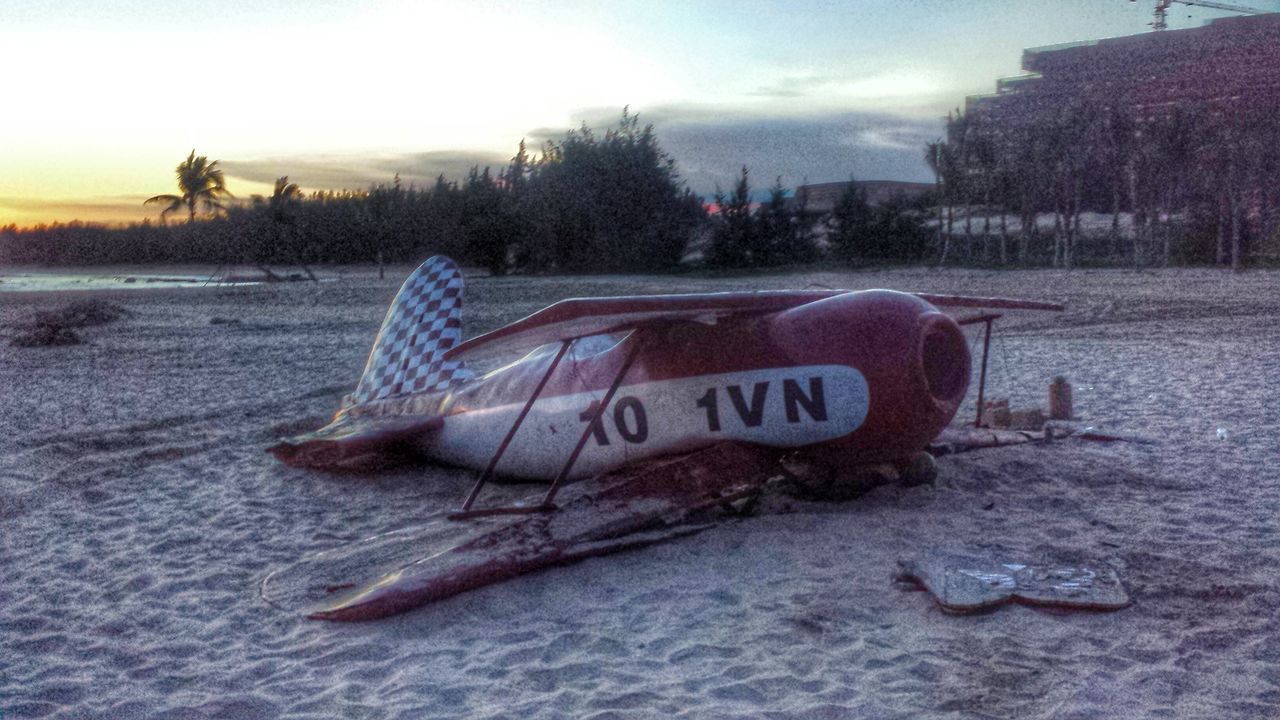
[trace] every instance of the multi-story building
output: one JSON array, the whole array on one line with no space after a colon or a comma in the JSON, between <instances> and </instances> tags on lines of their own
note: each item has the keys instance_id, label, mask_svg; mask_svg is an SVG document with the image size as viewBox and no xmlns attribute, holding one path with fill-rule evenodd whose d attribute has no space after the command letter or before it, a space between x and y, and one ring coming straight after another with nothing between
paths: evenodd
<instances>
[{"instance_id":1,"label":"multi-story building","mask_svg":"<svg viewBox=\"0 0 1280 720\"><path fill-rule=\"evenodd\" d=\"M995 165L1016 168L1022 153L1030 153L1030 170L1041 172L1039 207L1081 208L1083 204L1118 210L1122 204L1142 220L1197 210L1201 218L1215 217L1218 262L1224 262L1229 242L1237 264L1242 243L1247 253L1271 252L1263 245L1280 236L1280 185L1272 168L1277 161L1275 138L1280 134L1280 12L1263 15L1219 18L1200 27L1026 49L1022 58L1023 75L998 80L995 93L967 97L964 122L953 124L951 141L962 147L975 138L985 142L972 147L991 154ZM969 160L960 171L978 178L991 167ZM1040 143L1028 142L1022 130L1030 130ZM1020 167L1022 187L1033 177Z\"/></svg>"},{"instance_id":2,"label":"multi-story building","mask_svg":"<svg viewBox=\"0 0 1280 720\"><path fill-rule=\"evenodd\" d=\"M895 197L914 198L934 190L934 184L899 181L872 180L870 181L852 181L865 193L868 204L875 205L882 204ZM849 187L850 181L800 185L796 190L793 203L804 203L809 212L823 213L832 211Z\"/></svg>"},{"instance_id":3,"label":"multi-story building","mask_svg":"<svg viewBox=\"0 0 1280 720\"><path fill-rule=\"evenodd\" d=\"M1169 109L1195 107L1229 116L1260 110L1275 112L1280 108L1280 13L1252 16L1219 18L1199 28L1173 30L1026 49L1022 59L1023 75L998 80L996 93L968 97L965 107L972 120L987 123L1016 123L1059 111L1067 103L1082 102L1128 109L1139 123Z\"/></svg>"}]
</instances>

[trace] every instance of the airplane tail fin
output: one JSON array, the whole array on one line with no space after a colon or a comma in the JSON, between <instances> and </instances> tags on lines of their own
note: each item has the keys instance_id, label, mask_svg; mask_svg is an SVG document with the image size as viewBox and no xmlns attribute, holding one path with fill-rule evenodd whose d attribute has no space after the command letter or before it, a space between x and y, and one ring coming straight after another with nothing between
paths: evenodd
<instances>
[{"instance_id":1,"label":"airplane tail fin","mask_svg":"<svg viewBox=\"0 0 1280 720\"><path fill-rule=\"evenodd\" d=\"M433 256L421 264L406 280L390 307L367 362L363 375L351 399L355 404L416 393L443 390L474 376L461 362L444 360L444 352L461 342L461 315L464 284L462 272L453 261L443 256Z\"/></svg>"}]
</instances>

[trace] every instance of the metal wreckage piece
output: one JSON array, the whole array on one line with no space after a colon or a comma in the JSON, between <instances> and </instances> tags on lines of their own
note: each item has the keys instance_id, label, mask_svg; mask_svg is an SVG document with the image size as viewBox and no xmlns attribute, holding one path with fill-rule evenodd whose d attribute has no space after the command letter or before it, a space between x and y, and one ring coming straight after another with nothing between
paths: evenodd
<instances>
[{"instance_id":1,"label":"metal wreckage piece","mask_svg":"<svg viewBox=\"0 0 1280 720\"><path fill-rule=\"evenodd\" d=\"M761 448L725 443L680 457L657 460L565 486L554 511L478 516L452 521L442 512L421 526L370 538L320 554L265 577L259 589L264 600L280 609L305 612L309 618L344 621L377 619L540 569L667 540L713 527L715 516L736 512L741 504L759 493L775 467L773 453ZM537 507L542 495L530 499L529 507Z\"/></svg>"},{"instance_id":2,"label":"metal wreckage piece","mask_svg":"<svg viewBox=\"0 0 1280 720\"><path fill-rule=\"evenodd\" d=\"M1009 603L1076 609L1107 611L1125 608L1131 604L1130 597L1115 572L1108 568L1092 568L1065 564L1004 562L941 551L932 551L916 557L899 560L899 572L895 580L917 589L930 592L944 611L956 613L974 612Z\"/></svg>"}]
</instances>

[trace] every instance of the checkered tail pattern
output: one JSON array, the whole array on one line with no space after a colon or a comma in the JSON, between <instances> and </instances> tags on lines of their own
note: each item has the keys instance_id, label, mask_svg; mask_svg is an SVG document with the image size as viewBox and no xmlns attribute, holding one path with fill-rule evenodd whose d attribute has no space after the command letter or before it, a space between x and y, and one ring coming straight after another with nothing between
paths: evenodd
<instances>
[{"instance_id":1,"label":"checkered tail pattern","mask_svg":"<svg viewBox=\"0 0 1280 720\"><path fill-rule=\"evenodd\" d=\"M443 360L444 352L461 342L461 315L464 284L462 272L453 261L443 256L433 256L421 264L406 280L389 309L352 399L357 403L419 393L443 390L474 377L460 362Z\"/></svg>"}]
</instances>

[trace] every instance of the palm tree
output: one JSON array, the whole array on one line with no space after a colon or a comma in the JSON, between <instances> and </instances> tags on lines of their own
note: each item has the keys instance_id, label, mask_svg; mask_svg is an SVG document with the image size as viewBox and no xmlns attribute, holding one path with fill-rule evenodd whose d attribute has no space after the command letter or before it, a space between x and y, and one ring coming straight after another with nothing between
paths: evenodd
<instances>
[{"instance_id":1,"label":"palm tree","mask_svg":"<svg viewBox=\"0 0 1280 720\"><path fill-rule=\"evenodd\" d=\"M165 194L152 197L146 200L143 204L168 203L168 207L161 212L162 223L168 213L178 209L185 205L189 213L189 222L194 222L197 204L203 204L207 210L214 212L225 209L220 199L233 196L226 190L223 172L218 166L218 161L209 162L205 156L196 156L193 149L186 160L176 167L176 174L180 195Z\"/></svg>"},{"instance_id":2,"label":"palm tree","mask_svg":"<svg viewBox=\"0 0 1280 720\"><path fill-rule=\"evenodd\" d=\"M953 223L953 194L958 178L955 148L952 144L940 138L936 141L927 143L925 150L925 160L935 175L935 186L938 197L938 232L940 251L939 265L945 265L949 254ZM945 224L942 216L945 207Z\"/></svg>"},{"instance_id":3,"label":"palm tree","mask_svg":"<svg viewBox=\"0 0 1280 720\"><path fill-rule=\"evenodd\" d=\"M280 224L293 224L293 209L303 196L299 186L295 183L290 183L287 176L281 176L276 180L273 192L267 202L269 215L273 222Z\"/></svg>"},{"instance_id":4,"label":"palm tree","mask_svg":"<svg viewBox=\"0 0 1280 720\"><path fill-rule=\"evenodd\" d=\"M281 239L287 228L295 228L291 234L296 236L295 219L295 209L304 196L300 188L296 183L290 183L287 176L282 176L276 179L272 194L267 202L267 212L275 232L275 247L279 248L284 244ZM290 243L291 249L295 255L295 260L313 282L319 282L317 278L308 266L301 243Z\"/></svg>"},{"instance_id":5,"label":"palm tree","mask_svg":"<svg viewBox=\"0 0 1280 720\"><path fill-rule=\"evenodd\" d=\"M287 175L276 179L272 195L266 198L260 195L252 195L252 205L257 216L260 235L257 250L257 268L273 281L284 279L269 268L267 263L290 258L300 266L314 282L318 280L307 266L301 248L294 241L294 233L289 231L296 224L295 209L304 196L297 183L290 183Z\"/></svg>"},{"instance_id":6,"label":"palm tree","mask_svg":"<svg viewBox=\"0 0 1280 720\"><path fill-rule=\"evenodd\" d=\"M972 220L973 210L973 191L976 184L971 176L974 158L972 141L973 118L958 108L953 113L949 113L946 129L949 144L955 148L954 171L955 189L959 192L965 215L965 258L971 262L973 254Z\"/></svg>"}]
</instances>

